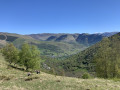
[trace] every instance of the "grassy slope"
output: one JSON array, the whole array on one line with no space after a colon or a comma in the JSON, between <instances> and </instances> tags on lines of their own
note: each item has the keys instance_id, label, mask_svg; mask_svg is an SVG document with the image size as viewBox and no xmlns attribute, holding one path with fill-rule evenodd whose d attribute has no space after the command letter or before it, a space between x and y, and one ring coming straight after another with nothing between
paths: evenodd
<instances>
[{"instance_id":1,"label":"grassy slope","mask_svg":"<svg viewBox=\"0 0 120 90\"><path fill-rule=\"evenodd\" d=\"M56 77L53 75L47 74L42 72L40 75L36 75L34 72L33 75L30 77L35 78L33 77L38 77L38 79L34 79L31 81L25 81L25 79L29 77L27 77L27 72L25 72L11 68L7 69L8 63L4 61L4 59L1 55L0 53L0 90L107 90L105 89L110 90L120 90L120 81L114 82L116 81L111 80L97 79L98 78L92 79L81 79L68 77L56 76ZM1 81L1 76L3 76L11 78L12 79L8 80L2 79Z\"/></svg>"}]
</instances>

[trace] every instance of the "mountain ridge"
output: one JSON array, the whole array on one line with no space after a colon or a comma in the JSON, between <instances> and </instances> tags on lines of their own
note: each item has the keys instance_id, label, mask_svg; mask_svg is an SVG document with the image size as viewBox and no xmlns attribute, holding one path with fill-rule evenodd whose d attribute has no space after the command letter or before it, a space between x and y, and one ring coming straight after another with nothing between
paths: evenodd
<instances>
[{"instance_id":1,"label":"mountain ridge","mask_svg":"<svg viewBox=\"0 0 120 90\"><path fill-rule=\"evenodd\" d=\"M6 37L8 37L6 41L9 43L13 43L17 48L20 48L23 43L27 42L33 45L34 45L38 46L40 50L42 55L55 56L63 56L75 54L87 48L92 45L93 45L98 42L102 40L105 36L104 36L97 34L89 34L85 33L81 34L76 33L74 34L62 33L58 34L50 33L37 34L33 34L33 36L29 35L23 35L12 33L8 33L0 32L6 35L8 36ZM2 43L1 41L0 47L3 47ZM111 31L111 33L110 36L112 33Z\"/></svg>"},{"instance_id":2,"label":"mountain ridge","mask_svg":"<svg viewBox=\"0 0 120 90\"><path fill-rule=\"evenodd\" d=\"M77 33L73 34L63 33L49 33L35 34L31 34L27 36L30 36L35 39L41 41L48 41L63 42L75 42L88 46L92 45L102 40L102 38L111 36L119 32L106 32L104 33L98 33L94 34L96 33L92 34L84 33L81 34Z\"/></svg>"}]
</instances>

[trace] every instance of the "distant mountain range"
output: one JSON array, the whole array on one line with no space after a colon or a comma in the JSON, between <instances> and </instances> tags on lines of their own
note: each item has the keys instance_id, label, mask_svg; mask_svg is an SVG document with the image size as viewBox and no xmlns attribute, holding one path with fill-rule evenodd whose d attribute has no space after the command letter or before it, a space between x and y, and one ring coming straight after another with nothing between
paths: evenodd
<instances>
[{"instance_id":1,"label":"distant mountain range","mask_svg":"<svg viewBox=\"0 0 120 90\"><path fill-rule=\"evenodd\" d=\"M77 34L66 34L68 33L64 34L66 33L54 34L50 33L36 34L31 34L27 36L30 36L35 39L41 41L47 41L62 42L70 42L68 43L72 42L76 42L80 44L82 44L86 46L89 46L94 44L102 40L103 37L108 37L113 35L119 32L107 32L103 33L89 34L85 33L81 34L75 33Z\"/></svg>"},{"instance_id":2,"label":"distant mountain range","mask_svg":"<svg viewBox=\"0 0 120 90\"><path fill-rule=\"evenodd\" d=\"M105 32L103 33L95 33L106 37L107 37L111 36L118 33L119 32Z\"/></svg>"},{"instance_id":3,"label":"distant mountain range","mask_svg":"<svg viewBox=\"0 0 120 90\"><path fill-rule=\"evenodd\" d=\"M77 33L75 34L59 33L61 34L48 33L38 34L22 35L18 34L8 33L0 32L6 35L7 37L7 38L6 42L0 42L0 45L1 47L6 43L12 42L17 48L20 48L23 43L26 42L31 43L29 44L35 45L40 49L41 53L41 55L56 56L65 56L78 53L79 52L100 41L105 37L107 37L115 34L119 32L98 33L96 34L89 34L85 33L81 34ZM2 35L0 35L0 38L2 38Z\"/></svg>"}]
</instances>

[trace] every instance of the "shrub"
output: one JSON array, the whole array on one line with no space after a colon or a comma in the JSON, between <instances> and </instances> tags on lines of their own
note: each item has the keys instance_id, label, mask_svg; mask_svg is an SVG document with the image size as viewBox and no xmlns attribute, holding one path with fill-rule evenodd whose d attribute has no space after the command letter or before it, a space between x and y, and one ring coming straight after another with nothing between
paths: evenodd
<instances>
[{"instance_id":1,"label":"shrub","mask_svg":"<svg viewBox=\"0 0 120 90\"><path fill-rule=\"evenodd\" d=\"M89 79L90 78L90 74L88 73L84 73L82 76L83 79Z\"/></svg>"}]
</instances>

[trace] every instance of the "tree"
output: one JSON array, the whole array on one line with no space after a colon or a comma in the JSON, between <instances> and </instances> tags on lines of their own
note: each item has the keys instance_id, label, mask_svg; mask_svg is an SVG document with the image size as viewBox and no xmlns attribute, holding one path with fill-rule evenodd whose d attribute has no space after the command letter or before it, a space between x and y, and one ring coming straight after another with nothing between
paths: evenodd
<instances>
[{"instance_id":1,"label":"tree","mask_svg":"<svg viewBox=\"0 0 120 90\"><path fill-rule=\"evenodd\" d=\"M31 68L39 69L40 67L40 52L38 48L36 46L32 45L31 48L31 54L32 52L31 61Z\"/></svg>"},{"instance_id":2,"label":"tree","mask_svg":"<svg viewBox=\"0 0 120 90\"><path fill-rule=\"evenodd\" d=\"M97 56L95 57L96 63L96 70L97 76L107 78L109 77L109 72L110 68L109 70L110 66L110 55L111 51L110 53L111 49L112 48L108 47L110 43L109 39L107 38L105 38L102 42L101 44L100 42L100 47L97 52Z\"/></svg>"},{"instance_id":3,"label":"tree","mask_svg":"<svg viewBox=\"0 0 120 90\"><path fill-rule=\"evenodd\" d=\"M27 71L29 68L34 69L35 68L39 68L40 66L40 53L37 47L33 46L28 45L30 44L24 43L22 46L21 50L20 55L21 64L25 66Z\"/></svg>"},{"instance_id":4,"label":"tree","mask_svg":"<svg viewBox=\"0 0 120 90\"><path fill-rule=\"evenodd\" d=\"M7 44L2 50L2 52L6 59L10 64L14 63L14 65L19 62L19 50L11 43L9 44Z\"/></svg>"},{"instance_id":5,"label":"tree","mask_svg":"<svg viewBox=\"0 0 120 90\"><path fill-rule=\"evenodd\" d=\"M120 77L120 39L117 37L113 37L111 38L112 42L111 47L112 47L112 51L110 52L112 52L111 57L111 69L110 67L111 72L111 76L114 77Z\"/></svg>"},{"instance_id":6,"label":"tree","mask_svg":"<svg viewBox=\"0 0 120 90\"><path fill-rule=\"evenodd\" d=\"M116 78L120 77L120 54L119 56L120 52L120 41L118 37L113 37L109 38L105 38L102 42L101 44L100 42L100 46L97 52L97 54L95 58L96 62L96 70L97 76L105 78L113 78L118 77Z\"/></svg>"}]
</instances>

